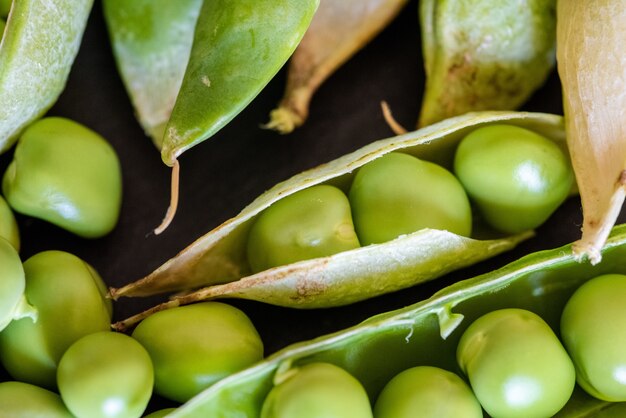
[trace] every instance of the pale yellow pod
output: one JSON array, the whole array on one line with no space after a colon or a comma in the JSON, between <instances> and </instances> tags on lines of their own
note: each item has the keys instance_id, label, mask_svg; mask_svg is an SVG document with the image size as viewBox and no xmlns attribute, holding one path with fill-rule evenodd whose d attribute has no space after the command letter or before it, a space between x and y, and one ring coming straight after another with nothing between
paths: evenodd
<instances>
[{"instance_id":1,"label":"pale yellow pod","mask_svg":"<svg viewBox=\"0 0 626 418\"><path fill-rule=\"evenodd\" d=\"M581 240L574 244L574 252L580 258L587 257L595 264L601 260L600 252L619 213L626 194L626 56L623 49L626 42L626 8L622 0L559 0L557 10L557 58L559 75L562 81L567 140L582 202L584 219Z\"/></svg>"}]
</instances>

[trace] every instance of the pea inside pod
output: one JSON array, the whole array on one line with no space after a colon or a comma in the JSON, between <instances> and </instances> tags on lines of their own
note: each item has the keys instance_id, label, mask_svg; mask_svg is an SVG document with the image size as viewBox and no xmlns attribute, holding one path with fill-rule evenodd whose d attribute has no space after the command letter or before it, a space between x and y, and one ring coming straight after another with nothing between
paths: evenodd
<instances>
[{"instance_id":1,"label":"pea inside pod","mask_svg":"<svg viewBox=\"0 0 626 418\"><path fill-rule=\"evenodd\" d=\"M72 418L73 416L64 404L60 396L55 393L31 384L14 381L0 382L0 410L3 416L13 418Z\"/></svg>"}]
</instances>

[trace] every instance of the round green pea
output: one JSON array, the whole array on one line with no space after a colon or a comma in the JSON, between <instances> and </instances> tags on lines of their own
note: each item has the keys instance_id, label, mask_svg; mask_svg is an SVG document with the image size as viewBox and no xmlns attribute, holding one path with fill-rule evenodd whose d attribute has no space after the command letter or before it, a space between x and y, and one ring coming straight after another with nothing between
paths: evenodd
<instances>
[{"instance_id":1,"label":"round green pea","mask_svg":"<svg viewBox=\"0 0 626 418\"><path fill-rule=\"evenodd\" d=\"M144 418L163 418L165 417L176 410L176 408L168 408L160 410L151 413L151 414L145 416Z\"/></svg>"},{"instance_id":2,"label":"round green pea","mask_svg":"<svg viewBox=\"0 0 626 418\"><path fill-rule=\"evenodd\" d=\"M408 234L426 228L445 230L464 236L471 235L472 220L470 205L463 187L451 173L442 167L430 162L421 160L407 154L397 153L390 153L361 167L355 175L349 194L356 232L362 245L387 242L401 235Z\"/></svg>"},{"instance_id":3,"label":"round green pea","mask_svg":"<svg viewBox=\"0 0 626 418\"><path fill-rule=\"evenodd\" d=\"M259 215L250 230L247 247L248 260L252 270L256 272L299 261L327 256L359 247L359 241L355 233L348 199L342 191L335 187L327 185L318 185L302 190L277 201Z\"/></svg>"},{"instance_id":4,"label":"round green pea","mask_svg":"<svg viewBox=\"0 0 626 418\"><path fill-rule=\"evenodd\" d=\"M73 418L73 416L68 410L64 404L60 396L50 391L27 383L12 381L9 381L0 383L0 415L4 417L15 418Z\"/></svg>"},{"instance_id":5,"label":"round green pea","mask_svg":"<svg viewBox=\"0 0 626 418\"><path fill-rule=\"evenodd\" d=\"M323 417L344 418L372 418L372 412L367 393L358 380L341 368L328 363L310 363L292 371L291 375L274 387L267 396L262 407L261 418L319 418Z\"/></svg>"},{"instance_id":6,"label":"round green pea","mask_svg":"<svg viewBox=\"0 0 626 418\"><path fill-rule=\"evenodd\" d=\"M457 360L462 370L468 377L473 391L479 401L488 414L494 417L511 418L543 418L553 416L566 404L572 394L575 384L575 374L574 367L564 348L550 327L538 316L530 311L519 309L503 309L488 313L471 324L462 336L457 349Z\"/></svg>"},{"instance_id":7,"label":"round green pea","mask_svg":"<svg viewBox=\"0 0 626 418\"><path fill-rule=\"evenodd\" d=\"M12 208L18 212L45 220L85 238L93 238L100 237L110 232L116 224L119 216L122 192L121 171L119 160L113 148L97 133L73 121L56 117L40 119L28 127L21 136L16 147L13 161L9 165L3 177L2 188L5 197Z\"/></svg>"},{"instance_id":8,"label":"round green pea","mask_svg":"<svg viewBox=\"0 0 626 418\"><path fill-rule=\"evenodd\" d=\"M255 328L247 316L240 310L227 304L215 302L205 302L196 304L174 308L157 312L142 321L135 329L132 336L145 347L153 361L155 373L155 392L167 398L180 402L185 402L217 381L258 361L263 358L263 344Z\"/></svg>"},{"instance_id":9,"label":"round green pea","mask_svg":"<svg viewBox=\"0 0 626 418\"><path fill-rule=\"evenodd\" d=\"M18 252L20 248L20 238L18 226L15 218L12 211L4 198L0 195L0 238L4 238L9 241Z\"/></svg>"},{"instance_id":10,"label":"round green pea","mask_svg":"<svg viewBox=\"0 0 626 418\"><path fill-rule=\"evenodd\" d=\"M146 350L135 340L127 335L108 331L88 335L80 339L70 346L61 358L58 368L58 386L61 397L68 408L75 416L89 418L139 418L146 408L151 397L154 378L152 363Z\"/></svg>"},{"instance_id":11,"label":"round green pea","mask_svg":"<svg viewBox=\"0 0 626 418\"><path fill-rule=\"evenodd\" d=\"M20 314L20 308L24 305L25 275L21 260L17 252L11 243L0 236L0 331L6 328L12 320Z\"/></svg>"},{"instance_id":12,"label":"round green pea","mask_svg":"<svg viewBox=\"0 0 626 418\"><path fill-rule=\"evenodd\" d=\"M510 125L491 125L474 130L461 141L456 152L454 162L454 171L466 190L471 199L478 207L485 220L493 227L505 233L516 233L535 228L545 222L548 218L567 197L574 183L574 175L567 155L552 141L530 130Z\"/></svg>"},{"instance_id":13,"label":"round green pea","mask_svg":"<svg viewBox=\"0 0 626 418\"><path fill-rule=\"evenodd\" d=\"M380 394L375 405L374 412L374 418L476 418L483 417L482 409L478 401L467 384L456 374L436 367L424 366L419 366L401 372L388 382Z\"/></svg>"},{"instance_id":14,"label":"round green pea","mask_svg":"<svg viewBox=\"0 0 626 418\"><path fill-rule=\"evenodd\" d=\"M65 351L71 344L83 336L95 332L109 330L112 311L110 300L106 298L106 286L95 270L80 258L65 252L57 251L46 251L32 256L23 264L25 275L25 295L27 300L37 311L36 320L25 318L12 321L0 334L0 359L8 372L16 379L49 388L56 388L56 371L58 362Z\"/></svg>"},{"instance_id":15,"label":"round green pea","mask_svg":"<svg viewBox=\"0 0 626 418\"><path fill-rule=\"evenodd\" d=\"M626 402L626 331L626 276L619 274L607 274L592 279L578 288L567 303L561 317L561 335L565 346L570 354L576 368L578 384L589 394L600 399L613 402Z\"/></svg>"}]
</instances>

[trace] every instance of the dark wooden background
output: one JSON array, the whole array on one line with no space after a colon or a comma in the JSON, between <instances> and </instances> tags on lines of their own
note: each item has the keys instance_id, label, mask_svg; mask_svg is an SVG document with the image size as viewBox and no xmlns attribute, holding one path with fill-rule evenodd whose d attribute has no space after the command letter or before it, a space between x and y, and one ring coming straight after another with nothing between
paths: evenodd
<instances>
[{"instance_id":1,"label":"dark wooden background","mask_svg":"<svg viewBox=\"0 0 626 418\"><path fill-rule=\"evenodd\" d=\"M82 123L103 135L117 150L122 164L124 184L123 204L119 224L109 236L96 240L84 240L42 221L18 215L23 244L23 260L40 251L54 249L68 251L82 257L99 271L109 286L119 286L145 276L201 235L233 216L265 190L299 172L343 155L371 142L392 135L379 110L379 102L384 99L389 102L397 119L406 126L413 126L417 117L424 84L416 1L412 1L389 27L330 78L314 96L308 122L293 134L283 136L259 128L282 95L286 71L281 71L249 106L226 127L211 139L185 153L181 159L180 203L177 217L165 233L156 237L149 232L161 221L168 204L170 171L161 161L160 155L138 125L116 69L102 15L100 2L96 1L81 48L65 91L48 114L67 117ZM563 245L578 238L582 218L579 199L571 198L537 232L537 236L508 253L424 285L341 308L311 311L296 311L244 301L231 301L249 315L264 340L267 355L292 343L351 326L374 314L408 305L429 296L443 286L501 266L529 252ZM560 84L554 71L545 86L523 107L527 110L562 113ZM114 304L114 319L119 320L150 306L163 298L122 299ZM11 158L11 153L0 156L0 171L4 171ZM150 410L172 403L156 398L150 406Z\"/></svg>"}]
</instances>

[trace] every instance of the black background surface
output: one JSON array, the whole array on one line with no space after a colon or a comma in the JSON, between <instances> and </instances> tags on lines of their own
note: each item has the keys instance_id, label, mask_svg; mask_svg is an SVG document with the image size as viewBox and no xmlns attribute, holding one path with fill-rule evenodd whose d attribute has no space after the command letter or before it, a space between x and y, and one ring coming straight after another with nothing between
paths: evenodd
<instances>
[{"instance_id":1,"label":"black background surface","mask_svg":"<svg viewBox=\"0 0 626 418\"><path fill-rule=\"evenodd\" d=\"M115 66L102 14L100 2L96 1L80 50L64 93L48 114L67 117L82 123L101 134L113 145L121 159L124 183L123 204L119 224L109 236L95 240L82 239L42 221L19 215L17 219L21 230L23 259L43 250L65 250L79 256L94 266L110 286L119 286L145 276L203 234L235 215L256 197L276 183L304 170L329 161L371 142L392 135L381 115L379 101L388 101L397 119L406 126L415 126L424 83L416 0L412 1L389 27L330 78L314 97L306 124L292 134L284 136L259 128L282 95L286 74L284 68L245 110L213 138L188 151L180 158L181 168L179 213L169 229L158 237L149 232L160 223L168 204L170 171L161 161L159 153L139 126ZM578 239L582 217L579 199L571 198L537 232L536 236L508 253L426 284L345 307L311 311L298 311L243 301L228 301L249 315L260 333L268 355L289 344L351 326L374 314L408 305L429 296L442 286L494 269L533 251L559 246ZM522 109L562 114L559 80L555 70L545 85ZM165 297L122 299L114 304L114 319L119 320L155 304ZM4 171L11 158L11 152L0 156L0 171ZM172 404L155 398L149 409Z\"/></svg>"}]
</instances>

